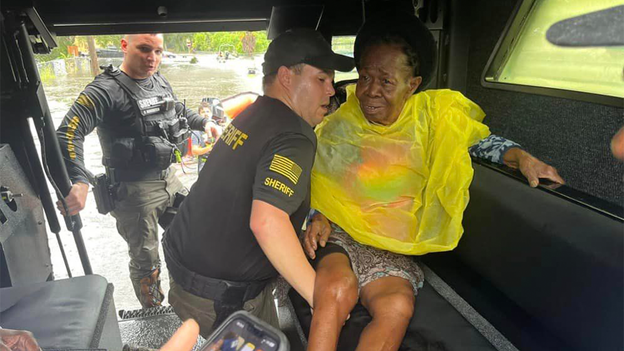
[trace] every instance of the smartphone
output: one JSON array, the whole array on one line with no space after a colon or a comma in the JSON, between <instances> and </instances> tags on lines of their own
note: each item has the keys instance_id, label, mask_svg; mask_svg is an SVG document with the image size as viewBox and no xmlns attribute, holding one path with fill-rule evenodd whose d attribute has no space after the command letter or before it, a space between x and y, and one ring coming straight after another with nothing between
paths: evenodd
<instances>
[{"instance_id":1,"label":"smartphone","mask_svg":"<svg viewBox=\"0 0 624 351\"><path fill-rule=\"evenodd\" d=\"M201 347L200 351L289 351L290 347L289 343L284 333L246 311L241 311L236 312L231 315L210 335L205 344Z\"/></svg>"}]
</instances>

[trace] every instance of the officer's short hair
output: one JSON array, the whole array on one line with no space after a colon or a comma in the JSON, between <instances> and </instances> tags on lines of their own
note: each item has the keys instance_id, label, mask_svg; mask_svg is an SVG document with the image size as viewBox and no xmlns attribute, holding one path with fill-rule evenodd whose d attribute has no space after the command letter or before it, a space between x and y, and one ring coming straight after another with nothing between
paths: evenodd
<instances>
[{"instance_id":1,"label":"officer's short hair","mask_svg":"<svg viewBox=\"0 0 624 351\"><path fill-rule=\"evenodd\" d=\"M162 38L164 41L164 35L161 33L138 33L134 34L125 34L123 38L127 41L129 42L133 36L144 34L146 34L154 36L158 36Z\"/></svg>"}]
</instances>

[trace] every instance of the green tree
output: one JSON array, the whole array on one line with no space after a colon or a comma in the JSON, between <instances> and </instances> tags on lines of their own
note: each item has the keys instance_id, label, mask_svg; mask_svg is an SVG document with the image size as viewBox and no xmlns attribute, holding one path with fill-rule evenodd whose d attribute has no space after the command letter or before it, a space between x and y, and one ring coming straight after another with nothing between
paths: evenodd
<instances>
[{"instance_id":1,"label":"green tree","mask_svg":"<svg viewBox=\"0 0 624 351\"><path fill-rule=\"evenodd\" d=\"M113 46L119 49L121 46L121 40L123 37L123 35L100 35L95 37L96 46L104 48L111 46Z\"/></svg>"},{"instance_id":2,"label":"green tree","mask_svg":"<svg viewBox=\"0 0 624 351\"><path fill-rule=\"evenodd\" d=\"M164 43L166 50L179 53L189 51L186 45L187 39L191 41L193 40L193 33L175 33L171 34L167 33L168 34L164 34Z\"/></svg>"},{"instance_id":3,"label":"green tree","mask_svg":"<svg viewBox=\"0 0 624 351\"><path fill-rule=\"evenodd\" d=\"M212 51L218 51L219 49L223 49L227 46L232 46L236 47L236 46L240 41L239 37L241 32L215 32L217 33L212 33L212 37L211 48Z\"/></svg>"},{"instance_id":4,"label":"green tree","mask_svg":"<svg viewBox=\"0 0 624 351\"><path fill-rule=\"evenodd\" d=\"M67 47L75 44L74 43L75 37L73 36L60 36L56 38L58 47L53 48L49 54L36 55L37 61L42 62L50 61L55 59L68 57L69 55Z\"/></svg>"},{"instance_id":5,"label":"green tree","mask_svg":"<svg viewBox=\"0 0 624 351\"><path fill-rule=\"evenodd\" d=\"M249 53L250 47L253 53L262 53L266 51L270 42L267 38L266 31L246 32L238 31L236 32L208 32L164 34L164 45L166 50L174 52L184 53L188 52L187 40L191 40L193 50L208 52L217 52L220 48L233 51L239 54ZM53 49L50 54L42 55L37 55L37 61L43 62L66 57L68 56L67 46L77 46L81 52L87 52L87 44L85 36L59 36L57 39L58 47ZM120 43L123 35L101 35L95 37L96 46L102 48L113 46L120 49ZM247 35L247 49L243 40ZM352 46L352 37L351 42L346 46ZM250 39L252 35L254 39Z\"/></svg>"},{"instance_id":6,"label":"green tree","mask_svg":"<svg viewBox=\"0 0 624 351\"><path fill-rule=\"evenodd\" d=\"M192 46L193 50L198 51L210 51L211 38L210 35L212 33L204 32L197 32L199 33L194 33L192 39Z\"/></svg>"},{"instance_id":7,"label":"green tree","mask_svg":"<svg viewBox=\"0 0 624 351\"><path fill-rule=\"evenodd\" d=\"M256 38L256 42L255 51L257 53L262 53L266 52L267 49L270 43L270 42L267 38L267 32L265 31L257 31L253 33Z\"/></svg>"}]
</instances>

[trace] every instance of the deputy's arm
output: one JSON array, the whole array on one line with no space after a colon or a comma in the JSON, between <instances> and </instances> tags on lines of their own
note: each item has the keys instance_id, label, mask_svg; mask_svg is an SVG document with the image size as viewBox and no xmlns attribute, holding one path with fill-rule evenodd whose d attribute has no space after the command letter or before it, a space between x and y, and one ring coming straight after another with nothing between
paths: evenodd
<instances>
[{"instance_id":1,"label":"deputy's arm","mask_svg":"<svg viewBox=\"0 0 624 351\"><path fill-rule=\"evenodd\" d=\"M88 85L71 107L58 128L57 135L68 173L73 185L65 200L67 207L67 213L59 200L56 204L62 215L75 215L84 208L88 192L88 179L84 159L84 141L86 136L93 131L102 120L104 114L110 109L112 102L110 95L103 89L92 85Z\"/></svg>"},{"instance_id":2,"label":"deputy's arm","mask_svg":"<svg viewBox=\"0 0 624 351\"><path fill-rule=\"evenodd\" d=\"M278 135L267 147L256 168L250 226L259 244L274 267L308 302L312 307L315 273L307 260L297 237L301 228L304 213L309 211L303 204L308 196L310 176L314 155L314 146L310 140L299 134ZM290 217L294 215L300 217L293 222Z\"/></svg>"},{"instance_id":3,"label":"deputy's arm","mask_svg":"<svg viewBox=\"0 0 624 351\"><path fill-rule=\"evenodd\" d=\"M182 111L182 109L185 109L184 113L191 129L199 131L204 131L207 123L208 123L209 119L201 116L196 112L190 109L185 107L180 101L176 101L176 111Z\"/></svg>"},{"instance_id":4,"label":"deputy's arm","mask_svg":"<svg viewBox=\"0 0 624 351\"><path fill-rule=\"evenodd\" d=\"M204 155L212 150L212 146L200 147L202 146L193 145L191 148L191 155L196 156Z\"/></svg>"},{"instance_id":5,"label":"deputy's arm","mask_svg":"<svg viewBox=\"0 0 624 351\"><path fill-rule=\"evenodd\" d=\"M295 289L312 306L315 277L315 272L307 260L287 213L272 205L260 200L253 200L252 207L250 226L259 244L271 263L276 269Z\"/></svg>"},{"instance_id":6,"label":"deputy's arm","mask_svg":"<svg viewBox=\"0 0 624 351\"><path fill-rule=\"evenodd\" d=\"M190 128L194 130L200 131L204 131L207 123L209 119L202 117L196 112L190 109L185 107L186 106L182 102L178 101L177 96L173 93L173 89L168 81L161 75L159 77L163 78L168 87L169 91L171 92L175 101L175 109L178 113L184 110L184 114L186 117Z\"/></svg>"}]
</instances>

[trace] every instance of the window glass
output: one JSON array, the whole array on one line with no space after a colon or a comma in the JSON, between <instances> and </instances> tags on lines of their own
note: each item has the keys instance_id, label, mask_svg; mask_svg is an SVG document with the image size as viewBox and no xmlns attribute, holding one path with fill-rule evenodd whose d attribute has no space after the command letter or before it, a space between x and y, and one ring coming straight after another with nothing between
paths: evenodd
<instances>
[{"instance_id":1,"label":"window glass","mask_svg":"<svg viewBox=\"0 0 624 351\"><path fill-rule=\"evenodd\" d=\"M598 47L566 47L554 45L546 40L546 33L550 26L562 20L621 5L623 0L594 0L590 1L550 0L536 0L526 19L525 24L513 40L509 57L502 61L502 67L492 67L485 77L486 81L553 88L591 93L616 97L624 97L624 46ZM493 75L489 72L499 72Z\"/></svg>"},{"instance_id":2,"label":"window glass","mask_svg":"<svg viewBox=\"0 0 624 351\"><path fill-rule=\"evenodd\" d=\"M339 54L348 56L353 58L353 49L355 40L355 36L341 36L337 37L332 37L332 50ZM357 71L355 69L350 72L343 72L335 71L335 81L338 82L344 80L358 79Z\"/></svg>"}]
</instances>

